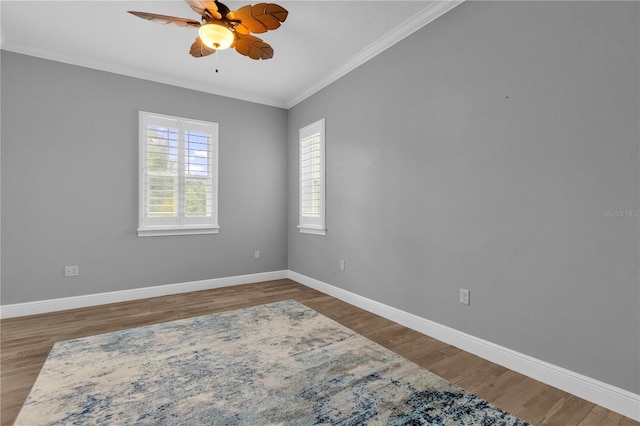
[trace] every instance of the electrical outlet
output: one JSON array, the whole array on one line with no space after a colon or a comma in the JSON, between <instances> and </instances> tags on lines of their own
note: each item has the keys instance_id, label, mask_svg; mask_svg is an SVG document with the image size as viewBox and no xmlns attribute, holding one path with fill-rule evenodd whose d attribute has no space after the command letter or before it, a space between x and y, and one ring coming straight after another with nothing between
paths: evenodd
<instances>
[{"instance_id":1,"label":"electrical outlet","mask_svg":"<svg viewBox=\"0 0 640 426\"><path fill-rule=\"evenodd\" d=\"M75 265L71 265L73 266L65 266L64 271L64 276L67 277L72 277L79 276L79 266Z\"/></svg>"},{"instance_id":2,"label":"electrical outlet","mask_svg":"<svg viewBox=\"0 0 640 426\"><path fill-rule=\"evenodd\" d=\"M255 250L254 254L254 258L257 259L259 259L261 256L260 250Z\"/></svg>"},{"instance_id":3,"label":"electrical outlet","mask_svg":"<svg viewBox=\"0 0 640 426\"><path fill-rule=\"evenodd\" d=\"M345 269L345 262L344 260L340 260L339 265L339 269L342 271L346 270Z\"/></svg>"},{"instance_id":4,"label":"electrical outlet","mask_svg":"<svg viewBox=\"0 0 640 426\"><path fill-rule=\"evenodd\" d=\"M470 291L467 289L462 289L461 287L460 291L459 300L461 304L469 305L470 303Z\"/></svg>"}]
</instances>

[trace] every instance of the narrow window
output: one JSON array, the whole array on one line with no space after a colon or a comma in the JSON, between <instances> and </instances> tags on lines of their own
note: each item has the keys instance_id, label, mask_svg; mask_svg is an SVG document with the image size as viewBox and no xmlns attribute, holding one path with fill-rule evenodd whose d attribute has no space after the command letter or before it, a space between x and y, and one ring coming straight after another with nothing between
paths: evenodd
<instances>
[{"instance_id":1,"label":"narrow window","mask_svg":"<svg viewBox=\"0 0 640 426\"><path fill-rule=\"evenodd\" d=\"M219 229L217 222L217 166L218 124L139 111L139 193L140 199L138 236L184 235L218 233Z\"/></svg>"},{"instance_id":2,"label":"narrow window","mask_svg":"<svg viewBox=\"0 0 640 426\"><path fill-rule=\"evenodd\" d=\"M301 129L299 133L299 146L300 154L299 169L300 173L299 214L299 232L320 235L326 235L325 220L325 120L322 119Z\"/></svg>"}]
</instances>

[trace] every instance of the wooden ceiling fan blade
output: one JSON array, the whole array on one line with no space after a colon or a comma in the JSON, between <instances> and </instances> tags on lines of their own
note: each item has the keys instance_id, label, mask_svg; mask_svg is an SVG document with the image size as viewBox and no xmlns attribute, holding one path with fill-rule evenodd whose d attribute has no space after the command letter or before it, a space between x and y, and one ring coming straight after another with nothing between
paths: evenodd
<instances>
[{"instance_id":1,"label":"wooden ceiling fan blade","mask_svg":"<svg viewBox=\"0 0 640 426\"><path fill-rule=\"evenodd\" d=\"M272 16L276 18L279 22L285 22L287 18L288 14L287 10L281 6L277 4L270 3L265 6L264 13Z\"/></svg>"},{"instance_id":2,"label":"wooden ceiling fan blade","mask_svg":"<svg viewBox=\"0 0 640 426\"><path fill-rule=\"evenodd\" d=\"M276 29L280 27L280 23L285 21L288 15L288 11L279 5L271 3L260 3L253 6L248 5L238 9L235 13L231 12L231 17L240 21L240 24L236 27L237 31L244 33L249 32L257 34Z\"/></svg>"},{"instance_id":3,"label":"wooden ceiling fan blade","mask_svg":"<svg viewBox=\"0 0 640 426\"><path fill-rule=\"evenodd\" d=\"M146 12L132 11L128 11L128 13L143 19L160 24L165 25L175 26L182 27L192 27L197 28L201 26L200 22L192 19L175 17L171 16L151 13Z\"/></svg>"},{"instance_id":4,"label":"wooden ceiling fan blade","mask_svg":"<svg viewBox=\"0 0 640 426\"><path fill-rule=\"evenodd\" d=\"M274 16L269 14L266 14L253 18L259 21L268 29L266 30L274 30L280 27L280 21Z\"/></svg>"},{"instance_id":5,"label":"wooden ceiling fan blade","mask_svg":"<svg viewBox=\"0 0 640 426\"><path fill-rule=\"evenodd\" d=\"M197 58L207 56L216 52L216 49L211 48L207 46L203 43L198 36L193 44L192 44L189 52L192 56Z\"/></svg>"},{"instance_id":6,"label":"wooden ceiling fan blade","mask_svg":"<svg viewBox=\"0 0 640 426\"><path fill-rule=\"evenodd\" d=\"M236 34L235 48L237 52L254 60L265 60L273 58L273 49L270 45L259 38L251 35Z\"/></svg>"},{"instance_id":7,"label":"wooden ceiling fan blade","mask_svg":"<svg viewBox=\"0 0 640 426\"><path fill-rule=\"evenodd\" d=\"M197 13L206 18L222 19L222 15L219 11L218 4L213 0L185 0L186 3Z\"/></svg>"}]
</instances>

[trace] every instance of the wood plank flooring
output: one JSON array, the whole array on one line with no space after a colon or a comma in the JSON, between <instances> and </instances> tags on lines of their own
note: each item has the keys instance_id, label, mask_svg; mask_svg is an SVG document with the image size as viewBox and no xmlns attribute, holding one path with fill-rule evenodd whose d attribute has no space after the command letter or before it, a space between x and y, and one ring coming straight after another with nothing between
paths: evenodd
<instances>
[{"instance_id":1,"label":"wood plank flooring","mask_svg":"<svg viewBox=\"0 0 640 426\"><path fill-rule=\"evenodd\" d=\"M32 316L1 320L0 363L0 426L11 425L30 390L54 342L151 324L169 321L288 299L294 299L331 318L425 368L535 425L588 426L640 426L637 422L449 345L287 279L208 290Z\"/></svg>"}]
</instances>

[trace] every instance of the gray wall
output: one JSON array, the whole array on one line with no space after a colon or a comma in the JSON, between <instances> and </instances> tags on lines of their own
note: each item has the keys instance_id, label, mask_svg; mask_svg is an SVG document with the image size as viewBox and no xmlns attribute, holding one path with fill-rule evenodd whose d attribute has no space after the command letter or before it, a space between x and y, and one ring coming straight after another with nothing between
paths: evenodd
<instances>
[{"instance_id":1,"label":"gray wall","mask_svg":"<svg viewBox=\"0 0 640 426\"><path fill-rule=\"evenodd\" d=\"M241 101L2 51L2 304L8 304L287 269L286 110ZM138 109L219 122L219 213L220 235L137 238L138 214ZM80 277L63 278L63 265L80 265ZM254 259L254 249L261 249L261 259Z\"/></svg>"},{"instance_id":2,"label":"gray wall","mask_svg":"<svg viewBox=\"0 0 640 426\"><path fill-rule=\"evenodd\" d=\"M289 114L289 269L636 393L640 393L639 217L605 215L607 210L639 210L640 12L638 2L466 2L292 109ZM297 129L323 117L327 127L327 235L323 237L297 233ZM471 289L471 306L458 304L460 287ZM338 270L340 258L346 260L346 271Z\"/></svg>"},{"instance_id":3,"label":"gray wall","mask_svg":"<svg viewBox=\"0 0 640 426\"><path fill-rule=\"evenodd\" d=\"M639 209L639 3L469 2L465 3L289 111L249 103L2 51L2 305L282 269L292 270L639 394L639 219L606 215L605 211ZM220 122L220 235L137 238L137 113L139 109ZM297 129L324 116L327 120L327 235L323 237L297 233ZM63 265L79 264L80 277L63 279ZM472 290L470 307L457 302L460 286ZM261 249L263 259L253 260L253 250ZM346 271L338 271L338 260L346 260Z\"/></svg>"}]
</instances>

